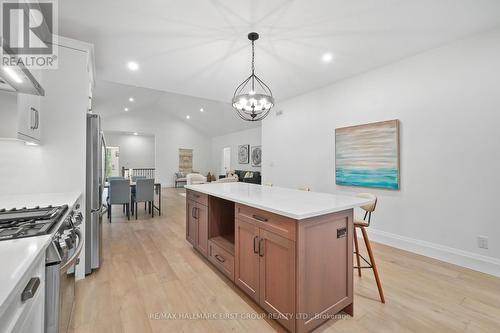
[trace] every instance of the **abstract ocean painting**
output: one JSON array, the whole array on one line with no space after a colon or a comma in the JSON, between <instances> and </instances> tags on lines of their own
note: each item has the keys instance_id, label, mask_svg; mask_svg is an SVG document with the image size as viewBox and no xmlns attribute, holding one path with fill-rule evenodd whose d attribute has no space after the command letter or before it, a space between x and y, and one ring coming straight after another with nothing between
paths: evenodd
<instances>
[{"instance_id":1,"label":"abstract ocean painting","mask_svg":"<svg viewBox=\"0 0 500 333\"><path fill-rule=\"evenodd\" d=\"M372 187L391 189L399 189L400 183L399 160L399 120L386 121L335 129L335 152L336 174L336 184L341 185Z\"/></svg>"}]
</instances>

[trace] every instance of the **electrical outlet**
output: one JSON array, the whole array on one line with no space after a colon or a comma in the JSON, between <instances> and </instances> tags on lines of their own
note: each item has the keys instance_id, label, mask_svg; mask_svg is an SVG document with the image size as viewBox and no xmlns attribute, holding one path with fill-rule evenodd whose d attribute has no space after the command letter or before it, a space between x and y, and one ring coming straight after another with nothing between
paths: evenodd
<instances>
[{"instance_id":1,"label":"electrical outlet","mask_svg":"<svg viewBox=\"0 0 500 333\"><path fill-rule=\"evenodd\" d=\"M478 247L484 249L488 249L488 237L484 236L478 236L477 239Z\"/></svg>"}]
</instances>

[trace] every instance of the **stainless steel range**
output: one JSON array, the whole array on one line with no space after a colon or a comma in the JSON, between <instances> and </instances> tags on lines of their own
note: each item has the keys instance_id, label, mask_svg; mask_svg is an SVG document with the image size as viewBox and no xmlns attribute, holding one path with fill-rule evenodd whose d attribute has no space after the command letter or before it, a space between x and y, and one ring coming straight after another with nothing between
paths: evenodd
<instances>
[{"instance_id":1,"label":"stainless steel range","mask_svg":"<svg viewBox=\"0 0 500 333\"><path fill-rule=\"evenodd\" d=\"M50 234L56 224L64 215L68 208L67 206L54 207L50 206L41 208L40 207L5 210L5 209L0 210L0 240L6 240Z\"/></svg>"},{"instance_id":2,"label":"stainless steel range","mask_svg":"<svg viewBox=\"0 0 500 333\"><path fill-rule=\"evenodd\" d=\"M68 212L68 205L16 209L6 210L0 210L0 241L28 237L34 237L44 235L52 235L52 240L46 252L45 285L45 333L67 332L73 307L75 282L74 270L83 246L83 237L77 228L83 220L83 214L78 210L80 204L76 204L74 209Z\"/></svg>"}]
</instances>

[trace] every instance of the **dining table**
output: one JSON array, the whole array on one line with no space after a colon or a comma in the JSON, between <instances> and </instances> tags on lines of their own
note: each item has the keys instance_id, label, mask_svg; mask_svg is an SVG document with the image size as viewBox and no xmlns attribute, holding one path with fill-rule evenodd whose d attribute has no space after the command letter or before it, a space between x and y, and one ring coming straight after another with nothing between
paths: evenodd
<instances>
[{"instance_id":1,"label":"dining table","mask_svg":"<svg viewBox=\"0 0 500 333\"><path fill-rule=\"evenodd\" d=\"M158 205L156 205L154 201L153 203L153 209L157 209L159 216L161 216L161 183L155 182L154 185L155 194L158 196ZM130 187L131 193L134 189L135 191L136 183L137 182L131 181L130 181ZM104 184L104 188L107 189L109 188L109 183L107 180ZM132 214L134 213L133 208L134 210L134 205L132 205Z\"/></svg>"}]
</instances>

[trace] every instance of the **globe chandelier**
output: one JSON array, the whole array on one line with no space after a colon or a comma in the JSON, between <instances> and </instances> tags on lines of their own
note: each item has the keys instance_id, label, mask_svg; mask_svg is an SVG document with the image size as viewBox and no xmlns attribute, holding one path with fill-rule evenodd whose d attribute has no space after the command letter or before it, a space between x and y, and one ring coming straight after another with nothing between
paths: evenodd
<instances>
[{"instance_id":1,"label":"globe chandelier","mask_svg":"<svg viewBox=\"0 0 500 333\"><path fill-rule=\"evenodd\" d=\"M244 80L236 89L233 96L232 103L233 108L237 111L237 113L243 120L250 121L259 121L265 118L275 103L271 90L255 73L255 41L259 39L259 34L255 32L248 33L248 38L251 42L252 48L251 71L251 75Z\"/></svg>"}]
</instances>

